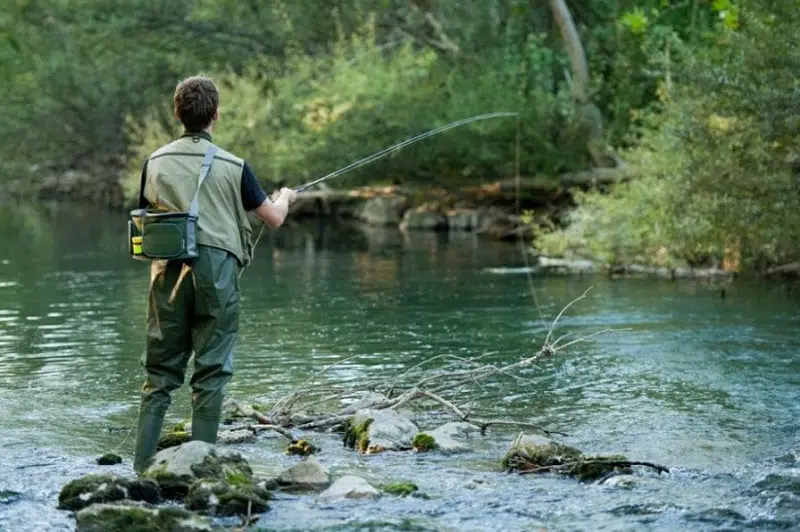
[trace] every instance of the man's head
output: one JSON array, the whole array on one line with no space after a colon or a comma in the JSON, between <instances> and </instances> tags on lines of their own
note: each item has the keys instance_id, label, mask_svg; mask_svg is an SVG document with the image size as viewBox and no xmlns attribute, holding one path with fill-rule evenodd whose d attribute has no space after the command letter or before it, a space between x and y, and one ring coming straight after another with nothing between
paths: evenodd
<instances>
[{"instance_id":1,"label":"man's head","mask_svg":"<svg viewBox=\"0 0 800 532\"><path fill-rule=\"evenodd\" d=\"M176 87L173 100L175 116L183 123L186 132L193 133L202 131L210 126L212 122L218 120L219 93L213 82L208 78L200 76L192 76L181 81Z\"/></svg>"}]
</instances>

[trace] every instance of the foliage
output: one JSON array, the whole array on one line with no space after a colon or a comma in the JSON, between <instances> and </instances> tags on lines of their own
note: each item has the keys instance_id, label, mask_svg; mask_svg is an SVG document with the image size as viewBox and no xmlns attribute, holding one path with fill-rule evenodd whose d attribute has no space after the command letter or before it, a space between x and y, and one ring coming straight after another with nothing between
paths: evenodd
<instances>
[{"instance_id":1,"label":"foliage","mask_svg":"<svg viewBox=\"0 0 800 532\"><path fill-rule=\"evenodd\" d=\"M781 14L760 15L756 10L734 10L743 27L726 17L714 38L717 46L694 50L685 60L679 79L655 106L641 115L635 144L625 155L632 180L605 191L590 191L576 195L577 206L567 228L540 237L536 245L547 254L584 254L608 263L633 262L666 265L685 260L692 264L721 264L732 269L760 269L764 266L798 258L797 235L800 228L798 181L787 161L796 156L798 136L798 104L796 71L800 58L797 35L790 30L800 21L797 10L789 6ZM715 8L731 10L731 5L716 1Z\"/></svg>"}]
</instances>

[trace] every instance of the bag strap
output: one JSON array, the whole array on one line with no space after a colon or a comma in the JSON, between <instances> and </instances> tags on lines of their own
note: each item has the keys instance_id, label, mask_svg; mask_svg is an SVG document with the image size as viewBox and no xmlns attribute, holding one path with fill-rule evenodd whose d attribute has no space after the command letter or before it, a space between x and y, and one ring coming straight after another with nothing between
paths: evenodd
<instances>
[{"instance_id":1,"label":"bag strap","mask_svg":"<svg viewBox=\"0 0 800 532\"><path fill-rule=\"evenodd\" d=\"M191 204L189 212L190 216L197 217L199 214L199 205L198 198L201 185L207 176L216 153L218 149L217 145L211 144L207 149L205 153L203 163L198 178L198 185Z\"/></svg>"}]
</instances>

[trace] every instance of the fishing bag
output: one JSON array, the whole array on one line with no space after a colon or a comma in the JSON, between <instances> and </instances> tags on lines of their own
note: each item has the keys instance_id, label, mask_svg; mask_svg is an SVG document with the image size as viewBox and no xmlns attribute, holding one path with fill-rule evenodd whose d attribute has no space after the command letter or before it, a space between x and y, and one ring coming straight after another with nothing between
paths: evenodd
<instances>
[{"instance_id":1,"label":"fishing bag","mask_svg":"<svg viewBox=\"0 0 800 532\"><path fill-rule=\"evenodd\" d=\"M199 174L197 187L188 212L173 212L160 210L138 209L131 211L128 223L128 232L129 252L134 259L143 260L158 260L163 259L176 260L196 258L197 254L197 221L199 217L199 204L198 199L200 188L210 169L215 154L218 148L212 144L205 153L203 163Z\"/></svg>"}]
</instances>

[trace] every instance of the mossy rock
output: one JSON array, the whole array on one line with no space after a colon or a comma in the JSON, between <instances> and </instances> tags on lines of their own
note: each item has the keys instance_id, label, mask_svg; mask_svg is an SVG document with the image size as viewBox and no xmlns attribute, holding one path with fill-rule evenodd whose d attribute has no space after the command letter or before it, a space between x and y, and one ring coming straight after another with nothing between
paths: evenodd
<instances>
[{"instance_id":1,"label":"mossy rock","mask_svg":"<svg viewBox=\"0 0 800 532\"><path fill-rule=\"evenodd\" d=\"M294 455L307 456L319 452L319 448L315 446L306 440L296 440L291 442L287 448L284 454L290 455Z\"/></svg>"},{"instance_id":2,"label":"mossy rock","mask_svg":"<svg viewBox=\"0 0 800 532\"><path fill-rule=\"evenodd\" d=\"M197 481L207 479L219 481L224 481L230 478L240 478L248 482L252 480L253 472L249 465L239 453L221 449L208 443L197 441L192 441L177 447L160 451L153 459L153 464L141 475L145 478L151 479L158 483L164 497L179 500L186 496L191 485Z\"/></svg>"},{"instance_id":3,"label":"mossy rock","mask_svg":"<svg viewBox=\"0 0 800 532\"><path fill-rule=\"evenodd\" d=\"M213 530L211 524L205 519L184 509L176 507L150 508L132 504L94 504L77 512L76 517L76 532L204 532Z\"/></svg>"},{"instance_id":4,"label":"mossy rock","mask_svg":"<svg viewBox=\"0 0 800 532\"><path fill-rule=\"evenodd\" d=\"M426 433L419 433L412 439L412 447L415 451L420 452L426 452L434 450L438 447L436 441L434 437Z\"/></svg>"},{"instance_id":5,"label":"mossy rock","mask_svg":"<svg viewBox=\"0 0 800 532\"><path fill-rule=\"evenodd\" d=\"M515 441L502 461L503 468L508 471L530 470L542 467L556 466L577 461L583 458L582 453L578 450L563 444L544 439L525 436Z\"/></svg>"},{"instance_id":6,"label":"mossy rock","mask_svg":"<svg viewBox=\"0 0 800 532\"><path fill-rule=\"evenodd\" d=\"M97 458L96 463L99 465L114 465L118 464L122 462L122 458L118 455L114 453L107 453Z\"/></svg>"},{"instance_id":7,"label":"mossy rock","mask_svg":"<svg viewBox=\"0 0 800 532\"><path fill-rule=\"evenodd\" d=\"M103 475L91 474L71 481L60 490L58 501L58 508L76 511L96 503L107 503L126 500L141 501L155 504L161 500L161 492L156 482L148 479L128 479L112 475Z\"/></svg>"},{"instance_id":8,"label":"mossy rock","mask_svg":"<svg viewBox=\"0 0 800 532\"><path fill-rule=\"evenodd\" d=\"M171 431L158 439L156 450L159 451L169 448L178 446L191 441L191 434L185 431Z\"/></svg>"},{"instance_id":9,"label":"mossy rock","mask_svg":"<svg viewBox=\"0 0 800 532\"><path fill-rule=\"evenodd\" d=\"M418 487L416 484L408 482L400 482L396 483L389 484L383 487L382 490L384 492L392 495L404 497L412 494L418 491Z\"/></svg>"},{"instance_id":10,"label":"mossy rock","mask_svg":"<svg viewBox=\"0 0 800 532\"><path fill-rule=\"evenodd\" d=\"M348 422L344 436L344 446L358 451L364 453L368 450L370 441L369 438L369 428L373 421L372 419L368 419L360 423L356 423L356 419L355 417Z\"/></svg>"},{"instance_id":11,"label":"mossy rock","mask_svg":"<svg viewBox=\"0 0 800 532\"><path fill-rule=\"evenodd\" d=\"M268 502L271 498L271 493L265 489L252 483L246 483L230 484L229 482L201 480L191 486L186 499L186 507L191 510L198 511L216 516L230 516L256 514L266 512L269 508Z\"/></svg>"},{"instance_id":12,"label":"mossy rock","mask_svg":"<svg viewBox=\"0 0 800 532\"><path fill-rule=\"evenodd\" d=\"M613 463L615 462L626 461L627 457L620 455L587 457L574 463L565 473L583 482L594 481L613 474L632 474L634 470L629 466L620 466Z\"/></svg>"}]
</instances>

